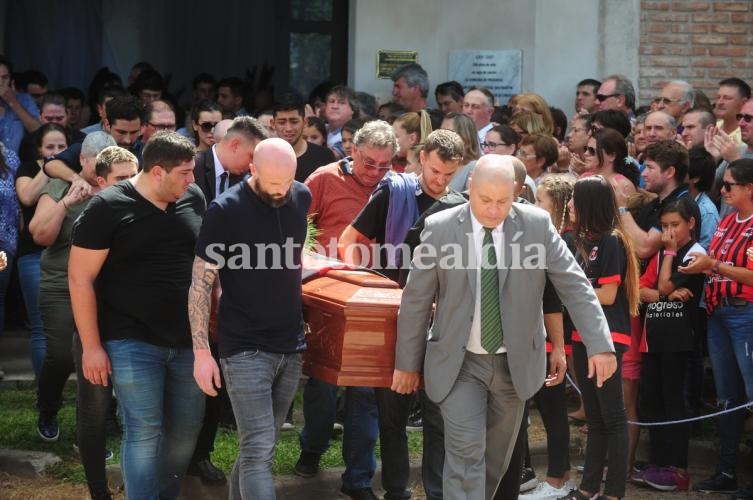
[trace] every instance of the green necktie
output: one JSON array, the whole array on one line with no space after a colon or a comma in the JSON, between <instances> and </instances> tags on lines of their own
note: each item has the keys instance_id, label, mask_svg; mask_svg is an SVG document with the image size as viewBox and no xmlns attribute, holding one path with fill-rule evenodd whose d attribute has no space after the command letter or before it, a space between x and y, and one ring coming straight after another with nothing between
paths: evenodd
<instances>
[{"instance_id":1,"label":"green necktie","mask_svg":"<svg viewBox=\"0 0 753 500\"><path fill-rule=\"evenodd\" d=\"M484 228L485 233L483 241L481 270L480 335L481 346L490 354L496 353L503 343L503 336L499 296L499 286L496 254L492 234L492 229Z\"/></svg>"}]
</instances>

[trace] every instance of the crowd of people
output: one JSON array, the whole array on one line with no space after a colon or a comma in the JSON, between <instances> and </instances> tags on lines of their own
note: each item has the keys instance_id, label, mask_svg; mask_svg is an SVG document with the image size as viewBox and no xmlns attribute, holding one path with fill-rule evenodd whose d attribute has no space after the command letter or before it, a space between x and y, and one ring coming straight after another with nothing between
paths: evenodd
<instances>
[{"instance_id":1,"label":"crowd of people","mask_svg":"<svg viewBox=\"0 0 753 500\"><path fill-rule=\"evenodd\" d=\"M57 441L63 386L71 373L77 376L76 425L76 442L93 499L111 499L105 475L107 429L122 426L121 460L127 499L176 498L186 472L212 485L227 480L210 458L225 399L231 403L241 448L230 479L230 498L275 498L271 462L278 433L289 422L305 349L299 267L274 267L274 252L240 254L240 246L295 243L291 258L299 265L308 224L315 225L317 250L350 264L374 268L403 287L393 387L339 387L310 376L303 385L303 425L295 473L306 479L316 475L338 419L344 426L342 496L372 500L378 439L386 500L410 498L407 425L423 428L422 481L427 498L622 499L628 481L661 491L688 491L689 419L705 412L704 357L710 358L719 417L719 455L715 475L693 480L693 489L753 499L753 490L737 481L739 446L753 391L749 346L753 336L753 108L750 85L737 78L725 78L711 97L682 80L669 81L646 106L638 106L634 85L622 74L577 82L573 110L554 109L536 92L520 93L501 104L488 89L447 82L435 86L436 109L429 108L429 76L419 64L402 65L393 75L392 101L379 105L374 97L341 84L322 82L305 98L293 93L249 95L241 78L197 74L188 103L171 97L164 78L148 63L135 64L126 86L106 68L97 73L87 94L72 87L49 92L46 77L36 69L14 74L12 62L0 55L0 326L11 272L18 272L31 338L31 359L38 386L38 434L43 441ZM415 266L420 246L459 243L457 234L469 234L472 272ZM540 482L530 466L526 429L529 399L539 408L547 434L548 471ZM505 249L517 229L523 246L540 244L547 250L536 268L509 267ZM570 474L569 421L587 432L586 459L579 485ZM650 455L636 457L641 422L669 422L648 428ZM580 396L580 407L568 414L565 373Z\"/></svg>"}]
</instances>

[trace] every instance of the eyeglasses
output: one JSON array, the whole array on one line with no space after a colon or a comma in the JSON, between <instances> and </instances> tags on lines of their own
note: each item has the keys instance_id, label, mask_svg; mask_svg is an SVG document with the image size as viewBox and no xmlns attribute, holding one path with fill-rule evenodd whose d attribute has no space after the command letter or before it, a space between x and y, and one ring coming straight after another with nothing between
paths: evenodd
<instances>
[{"instance_id":1,"label":"eyeglasses","mask_svg":"<svg viewBox=\"0 0 753 500\"><path fill-rule=\"evenodd\" d=\"M525 160L537 158L537 156L535 153L527 154L523 153L522 150L518 150L515 156L522 160Z\"/></svg>"},{"instance_id":2,"label":"eyeglasses","mask_svg":"<svg viewBox=\"0 0 753 500\"><path fill-rule=\"evenodd\" d=\"M653 99L653 103L657 104L661 103L668 106L669 105L673 103L676 103L681 101L681 99L671 99L667 97L657 97Z\"/></svg>"},{"instance_id":3,"label":"eyeglasses","mask_svg":"<svg viewBox=\"0 0 753 500\"><path fill-rule=\"evenodd\" d=\"M176 127L175 124L159 124L147 121L146 123L156 129L160 131L174 131Z\"/></svg>"},{"instance_id":4,"label":"eyeglasses","mask_svg":"<svg viewBox=\"0 0 753 500\"><path fill-rule=\"evenodd\" d=\"M208 133L212 131L217 124L219 122L202 122L204 123L199 123L198 126L206 133Z\"/></svg>"},{"instance_id":5,"label":"eyeglasses","mask_svg":"<svg viewBox=\"0 0 753 500\"><path fill-rule=\"evenodd\" d=\"M730 191L733 186L741 186L749 184L750 183L741 183L724 181L723 180L721 188L727 191Z\"/></svg>"},{"instance_id":6,"label":"eyeglasses","mask_svg":"<svg viewBox=\"0 0 753 500\"><path fill-rule=\"evenodd\" d=\"M584 152L585 153L594 156L596 155L596 149L592 147L588 146L586 146Z\"/></svg>"},{"instance_id":7,"label":"eyeglasses","mask_svg":"<svg viewBox=\"0 0 753 500\"><path fill-rule=\"evenodd\" d=\"M743 114L739 113L735 115L738 122L744 119L745 123L751 123L752 120L753 122L753 115L747 114Z\"/></svg>"},{"instance_id":8,"label":"eyeglasses","mask_svg":"<svg viewBox=\"0 0 753 500\"><path fill-rule=\"evenodd\" d=\"M481 143L480 146L485 149L487 148L490 149L494 149L501 146L508 146L508 144L504 143L498 143L490 141L486 141Z\"/></svg>"},{"instance_id":9,"label":"eyeglasses","mask_svg":"<svg viewBox=\"0 0 753 500\"><path fill-rule=\"evenodd\" d=\"M597 101L602 102L609 98L619 96L623 94L613 93L615 94L598 94L595 96Z\"/></svg>"},{"instance_id":10,"label":"eyeglasses","mask_svg":"<svg viewBox=\"0 0 753 500\"><path fill-rule=\"evenodd\" d=\"M362 164L369 170L389 171L392 167L392 162L388 161L381 163L376 163L376 161L370 158L366 157L361 154L362 158Z\"/></svg>"}]
</instances>

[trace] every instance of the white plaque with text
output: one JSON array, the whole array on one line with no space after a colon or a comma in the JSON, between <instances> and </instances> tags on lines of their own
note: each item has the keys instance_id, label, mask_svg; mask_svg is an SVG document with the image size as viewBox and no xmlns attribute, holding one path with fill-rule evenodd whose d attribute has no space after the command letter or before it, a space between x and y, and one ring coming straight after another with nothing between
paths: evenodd
<instances>
[{"instance_id":1,"label":"white plaque with text","mask_svg":"<svg viewBox=\"0 0 753 500\"><path fill-rule=\"evenodd\" d=\"M522 50L454 50L449 53L448 79L458 81L467 91L471 86L486 87L496 96L499 105L504 105L511 96L520 92L521 86L522 64Z\"/></svg>"}]
</instances>

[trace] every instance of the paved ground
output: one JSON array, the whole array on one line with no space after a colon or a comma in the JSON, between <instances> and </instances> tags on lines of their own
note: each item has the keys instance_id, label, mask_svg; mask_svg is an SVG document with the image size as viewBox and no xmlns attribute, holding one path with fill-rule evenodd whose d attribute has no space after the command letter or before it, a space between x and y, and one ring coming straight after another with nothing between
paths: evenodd
<instances>
[{"instance_id":1,"label":"paved ground","mask_svg":"<svg viewBox=\"0 0 753 500\"><path fill-rule=\"evenodd\" d=\"M83 486L61 484L49 479L24 479L8 473L9 469L2 468L2 456L0 456L0 500L21 499L25 500L40 499L71 500L87 497ZM338 498L341 469L331 469L320 473L316 478L304 479L294 476L281 476L276 478L279 500L326 500ZM8 331L0 339L0 366L6 373L6 381L33 379L28 358L28 337L23 331ZM703 479L712 474L717 454L713 442L693 440L690 453L690 473L693 480ZM534 409L530 433L533 463L540 479L544 476L546 468L544 436L541 424ZM184 500L210 500L227 498L227 487L206 488L195 478L188 478L184 487ZM678 493L662 493L628 484L626 496L630 498L645 499L690 498L706 499L729 498L728 496ZM574 466L582 463L585 438L572 426L571 461ZM748 446L743 446L740 470L743 475L742 483L753 480L753 452ZM420 483L420 464L413 463L411 479L414 484L414 499L425 499ZM111 468L111 480L116 485L119 480L119 470L116 466ZM375 490L381 494L378 472L375 481ZM640 447L645 448L647 444L645 435ZM579 479L574 470L572 475Z\"/></svg>"}]
</instances>

